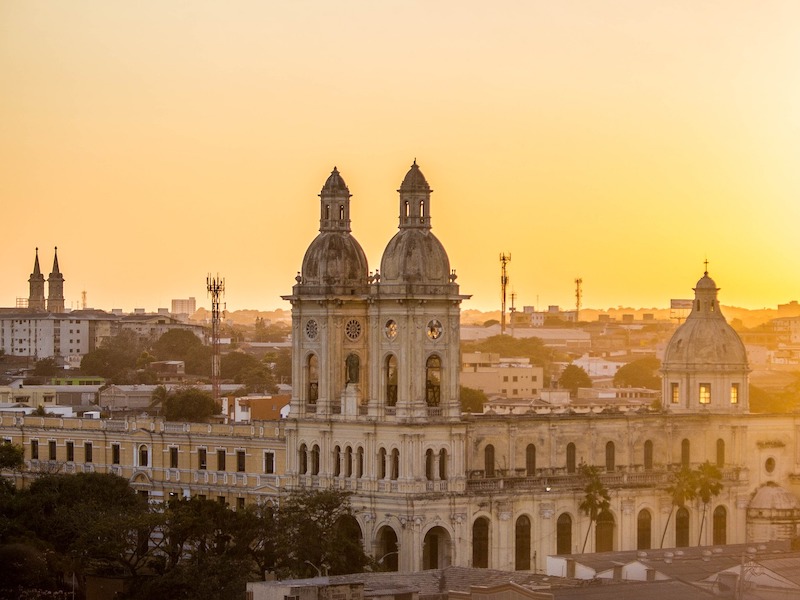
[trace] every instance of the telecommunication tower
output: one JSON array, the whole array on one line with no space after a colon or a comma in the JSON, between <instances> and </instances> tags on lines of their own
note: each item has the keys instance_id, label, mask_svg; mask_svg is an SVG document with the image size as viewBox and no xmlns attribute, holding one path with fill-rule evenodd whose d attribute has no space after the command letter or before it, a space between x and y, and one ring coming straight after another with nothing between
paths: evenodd
<instances>
[{"instance_id":1,"label":"telecommunication tower","mask_svg":"<svg viewBox=\"0 0 800 600\"><path fill-rule=\"evenodd\" d=\"M575 278L576 290L576 322L580 321L579 313L580 313L582 297L582 278Z\"/></svg>"},{"instance_id":2,"label":"telecommunication tower","mask_svg":"<svg viewBox=\"0 0 800 600\"><path fill-rule=\"evenodd\" d=\"M81 308L84 310L88 309L87 308L87 291L83 290L81 294Z\"/></svg>"},{"instance_id":3,"label":"telecommunication tower","mask_svg":"<svg viewBox=\"0 0 800 600\"><path fill-rule=\"evenodd\" d=\"M505 325L506 299L507 287L509 280L507 273L507 265L511 260L511 254L501 253L500 255L501 269L501 335L505 334Z\"/></svg>"},{"instance_id":4,"label":"telecommunication tower","mask_svg":"<svg viewBox=\"0 0 800 600\"><path fill-rule=\"evenodd\" d=\"M220 299L224 296L225 284L224 278L220 278L219 275L213 277L209 274L207 277L207 290L212 300L212 392L215 402L219 402L220 398L220 328L222 312L220 308Z\"/></svg>"}]
</instances>

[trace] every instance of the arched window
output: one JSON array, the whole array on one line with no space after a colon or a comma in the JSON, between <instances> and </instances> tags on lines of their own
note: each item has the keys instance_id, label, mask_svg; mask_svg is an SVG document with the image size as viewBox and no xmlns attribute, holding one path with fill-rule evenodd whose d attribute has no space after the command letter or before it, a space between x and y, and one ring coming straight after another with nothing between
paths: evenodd
<instances>
[{"instance_id":1,"label":"arched window","mask_svg":"<svg viewBox=\"0 0 800 600\"><path fill-rule=\"evenodd\" d=\"M333 464L333 474L335 477L339 477L341 473L341 451L338 445L334 447Z\"/></svg>"},{"instance_id":2,"label":"arched window","mask_svg":"<svg viewBox=\"0 0 800 600\"><path fill-rule=\"evenodd\" d=\"M396 481L399 477L399 463L400 465L399 456L399 450L395 448L392 450L391 457L391 479Z\"/></svg>"},{"instance_id":3,"label":"arched window","mask_svg":"<svg viewBox=\"0 0 800 600\"><path fill-rule=\"evenodd\" d=\"M423 220L425 216L425 205L424 200L420 200L419 204L419 208L420 222L423 222Z\"/></svg>"},{"instance_id":4,"label":"arched window","mask_svg":"<svg viewBox=\"0 0 800 600\"><path fill-rule=\"evenodd\" d=\"M713 545L725 545L727 542L727 512L725 507L720 505L713 511Z\"/></svg>"},{"instance_id":5,"label":"arched window","mask_svg":"<svg viewBox=\"0 0 800 600\"><path fill-rule=\"evenodd\" d=\"M387 470L387 453L385 448L380 448L378 456L378 479L385 479Z\"/></svg>"},{"instance_id":6,"label":"arched window","mask_svg":"<svg viewBox=\"0 0 800 600\"><path fill-rule=\"evenodd\" d=\"M139 467L147 467L149 464L149 451L147 445L139 445Z\"/></svg>"},{"instance_id":7,"label":"arched window","mask_svg":"<svg viewBox=\"0 0 800 600\"><path fill-rule=\"evenodd\" d=\"M595 527L596 539L596 552L602 552L613 551L613 546L614 530L615 524L613 515L609 511L605 510L598 514Z\"/></svg>"},{"instance_id":8,"label":"arched window","mask_svg":"<svg viewBox=\"0 0 800 600\"><path fill-rule=\"evenodd\" d=\"M637 522L637 550L646 550L651 548L652 519L651 514L648 510L644 509L638 513Z\"/></svg>"},{"instance_id":9,"label":"arched window","mask_svg":"<svg viewBox=\"0 0 800 600\"><path fill-rule=\"evenodd\" d=\"M566 448L566 468L568 473L575 473L576 469L576 449L575 444L570 442Z\"/></svg>"},{"instance_id":10,"label":"arched window","mask_svg":"<svg viewBox=\"0 0 800 600\"><path fill-rule=\"evenodd\" d=\"M397 358L391 353L386 359L385 369L386 391L386 405L390 407L397 406L398 388Z\"/></svg>"},{"instance_id":11,"label":"arched window","mask_svg":"<svg viewBox=\"0 0 800 600\"><path fill-rule=\"evenodd\" d=\"M307 448L305 444L301 444L298 450L298 470L299 474L303 475L308 472Z\"/></svg>"},{"instance_id":12,"label":"arched window","mask_svg":"<svg viewBox=\"0 0 800 600\"><path fill-rule=\"evenodd\" d=\"M716 443L716 464L718 468L723 468L725 464L725 443L723 439L718 439Z\"/></svg>"},{"instance_id":13,"label":"arched window","mask_svg":"<svg viewBox=\"0 0 800 600\"><path fill-rule=\"evenodd\" d=\"M440 403L441 371L441 359L436 355L431 355L426 362L426 402L429 407L438 407Z\"/></svg>"},{"instance_id":14,"label":"arched window","mask_svg":"<svg viewBox=\"0 0 800 600\"><path fill-rule=\"evenodd\" d=\"M315 444L312 448L311 453L311 475L315 476L319 475L320 465L320 450L319 446Z\"/></svg>"},{"instance_id":15,"label":"arched window","mask_svg":"<svg viewBox=\"0 0 800 600\"><path fill-rule=\"evenodd\" d=\"M526 447L526 476L534 476L536 471L536 448L534 444L528 444Z\"/></svg>"},{"instance_id":16,"label":"arched window","mask_svg":"<svg viewBox=\"0 0 800 600\"><path fill-rule=\"evenodd\" d=\"M687 439L683 439L681 443L681 465L685 467L690 467L690 441Z\"/></svg>"},{"instance_id":17,"label":"arched window","mask_svg":"<svg viewBox=\"0 0 800 600\"><path fill-rule=\"evenodd\" d=\"M653 444L651 440L647 440L644 444L644 468L647 470L651 470L653 467Z\"/></svg>"},{"instance_id":18,"label":"arched window","mask_svg":"<svg viewBox=\"0 0 800 600\"><path fill-rule=\"evenodd\" d=\"M572 548L572 520L570 515L566 513L562 513L558 518L557 523L557 547L556 552L560 555L566 555L571 554Z\"/></svg>"},{"instance_id":19,"label":"arched window","mask_svg":"<svg viewBox=\"0 0 800 600\"><path fill-rule=\"evenodd\" d=\"M330 220L331 216L331 208L329 204L326 204L324 208L325 208L325 212L324 219L326 220Z\"/></svg>"},{"instance_id":20,"label":"arched window","mask_svg":"<svg viewBox=\"0 0 800 600\"><path fill-rule=\"evenodd\" d=\"M527 516L523 515L517 519L515 530L515 570L530 570L531 566L531 524L530 520Z\"/></svg>"},{"instance_id":21,"label":"arched window","mask_svg":"<svg viewBox=\"0 0 800 600\"><path fill-rule=\"evenodd\" d=\"M447 479L447 449L442 448L439 453L439 479L443 481Z\"/></svg>"},{"instance_id":22,"label":"arched window","mask_svg":"<svg viewBox=\"0 0 800 600\"><path fill-rule=\"evenodd\" d=\"M495 476L495 450L493 444L489 444L485 447L484 454L484 461L485 463L484 468L486 478L491 478Z\"/></svg>"},{"instance_id":23,"label":"arched window","mask_svg":"<svg viewBox=\"0 0 800 600\"><path fill-rule=\"evenodd\" d=\"M352 452L352 448L348 445L345 449L345 457L344 472L344 476L348 478L352 476L352 465L353 467L352 461L353 457Z\"/></svg>"},{"instance_id":24,"label":"arched window","mask_svg":"<svg viewBox=\"0 0 800 600\"><path fill-rule=\"evenodd\" d=\"M359 383L360 377L360 358L356 353L350 352L345 360L345 378L346 384L354 384Z\"/></svg>"},{"instance_id":25,"label":"arched window","mask_svg":"<svg viewBox=\"0 0 800 600\"><path fill-rule=\"evenodd\" d=\"M408 201L407 200L404 204L404 213L406 218L410 217L409 216L410 210L410 206Z\"/></svg>"},{"instance_id":26,"label":"arched window","mask_svg":"<svg viewBox=\"0 0 800 600\"><path fill-rule=\"evenodd\" d=\"M472 568L488 568L489 564L489 522L487 518L481 517L474 521L472 535L473 539Z\"/></svg>"},{"instance_id":27,"label":"arched window","mask_svg":"<svg viewBox=\"0 0 800 600\"><path fill-rule=\"evenodd\" d=\"M339 220L344 220L345 213L345 209L344 205L339 205Z\"/></svg>"},{"instance_id":28,"label":"arched window","mask_svg":"<svg viewBox=\"0 0 800 600\"><path fill-rule=\"evenodd\" d=\"M426 452L425 471L427 480L432 481L434 478L434 467L433 463L434 461L434 457L433 450L429 449Z\"/></svg>"},{"instance_id":29,"label":"arched window","mask_svg":"<svg viewBox=\"0 0 800 600\"><path fill-rule=\"evenodd\" d=\"M307 362L308 378L307 401L308 404L316 404L319 396L319 385L318 362L318 357L314 354L310 354Z\"/></svg>"},{"instance_id":30,"label":"arched window","mask_svg":"<svg viewBox=\"0 0 800 600\"><path fill-rule=\"evenodd\" d=\"M606 445L605 450L605 467L607 472L613 472L615 469L615 445L613 441L609 441Z\"/></svg>"},{"instance_id":31,"label":"arched window","mask_svg":"<svg viewBox=\"0 0 800 600\"><path fill-rule=\"evenodd\" d=\"M377 556L378 564L382 565L386 571L398 571L398 557L399 553L398 540L396 533L391 527L385 526L379 530L378 537L378 551Z\"/></svg>"},{"instance_id":32,"label":"arched window","mask_svg":"<svg viewBox=\"0 0 800 600\"><path fill-rule=\"evenodd\" d=\"M677 547L689 547L689 511L685 508L679 508L675 517L675 538L676 536L675 545Z\"/></svg>"},{"instance_id":33,"label":"arched window","mask_svg":"<svg viewBox=\"0 0 800 600\"><path fill-rule=\"evenodd\" d=\"M361 479L364 475L364 452L363 447L358 447L356 455L357 456L356 461L356 477Z\"/></svg>"}]
</instances>

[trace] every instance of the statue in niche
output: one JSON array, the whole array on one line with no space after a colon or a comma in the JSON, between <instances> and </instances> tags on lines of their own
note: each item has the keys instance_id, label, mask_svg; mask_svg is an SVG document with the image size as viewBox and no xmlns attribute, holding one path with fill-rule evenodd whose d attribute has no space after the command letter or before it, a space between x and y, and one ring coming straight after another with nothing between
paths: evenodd
<instances>
[{"instance_id":1,"label":"statue in niche","mask_svg":"<svg viewBox=\"0 0 800 600\"><path fill-rule=\"evenodd\" d=\"M360 361L358 355L352 353L348 355L346 362L346 382L347 384L359 382Z\"/></svg>"}]
</instances>

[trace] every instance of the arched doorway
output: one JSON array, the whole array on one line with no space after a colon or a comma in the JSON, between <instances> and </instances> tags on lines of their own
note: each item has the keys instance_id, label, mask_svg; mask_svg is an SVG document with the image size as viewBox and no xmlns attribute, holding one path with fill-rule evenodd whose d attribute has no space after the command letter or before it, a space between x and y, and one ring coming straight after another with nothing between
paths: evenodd
<instances>
[{"instance_id":1,"label":"arched doorway","mask_svg":"<svg viewBox=\"0 0 800 600\"><path fill-rule=\"evenodd\" d=\"M649 510L643 509L638 513L637 522L637 550L646 550L651 548L652 522L651 514Z\"/></svg>"},{"instance_id":2,"label":"arched doorway","mask_svg":"<svg viewBox=\"0 0 800 600\"><path fill-rule=\"evenodd\" d=\"M571 554L572 546L572 519L570 515L566 513L562 513L558 518L557 523L557 546L556 553L560 555Z\"/></svg>"},{"instance_id":3,"label":"arched doorway","mask_svg":"<svg viewBox=\"0 0 800 600\"><path fill-rule=\"evenodd\" d=\"M531 521L527 516L523 515L517 519L515 530L515 570L531 570Z\"/></svg>"},{"instance_id":4,"label":"arched doorway","mask_svg":"<svg viewBox=\"0 0 800 600\"><path fill-rule=\"evenodd\" d=\"M718 506L713 513L713 545L723 545L727 543L727 512L725 506Z\"/></svg>"},{"instance_id":5,"label":"arched doorway","mask_svg":"<svg viewBox=\"0 0 800 600\"><path fill-rule=\"evenodd\" d=\"M597 517L595 534L596 534L595 544L596 552L601 552L614 551L613 543L615 523L613 515L607 510L599 513Z\"/></svg>"},{"instance_id":6,"label":"arched doorway","mask_svg":"<svg viewBox=\"0 0 800 600\"><path fill-rule=\"evenodd\" d=\"M423 544L423 569L440 569L448 567L452 563L451 550L451 541L450 536L446 529L440 526L436 526L426 533Z\"/></svg>"},{"instance_id":7,"label":"arched doorway","mask_svg":"<svg viewBox=\"0 0 800 600\"><path fill-rule=\"evenodd\" d=\"M384 526L379 529L377 536L376 553L375 557L382 569L388 571L398 571L399 561L399 552L397 535L393 528L388 526Z\"/></svg>"},{"instance_id":8,"label":"arched doorway","mask_svg":"<svg viewBox=\"0 0 800 600\"><path fill-rule=\"evenodd\" d=\"M336 521L337 536L341 543L337 551L335 563L330 566L331 574L337 574L351 573L364 569L363 536L361 528L356 519L351 515L344 515Z\"/></svg>"},{"instance_id":9,"label":"arched doorway","mask_svg":"<svg viewBox=\"0 0 800 600\"><path fill-rule=\"evenodd\" d=\"M472 534L472 568L488 568L489 564L489 520L484 517L480 517L473 523Z\"/></svg>"},{"instance_id":10,"label":"arched doorway","mask_svg":"<svg viewBox=\"0 0 800 600\"><path fill-rule=\"evenodd\" d=\"M675 547L689 547L689 511L685 508L679 508L675 517Z\"/></svg>"}]
</instances>

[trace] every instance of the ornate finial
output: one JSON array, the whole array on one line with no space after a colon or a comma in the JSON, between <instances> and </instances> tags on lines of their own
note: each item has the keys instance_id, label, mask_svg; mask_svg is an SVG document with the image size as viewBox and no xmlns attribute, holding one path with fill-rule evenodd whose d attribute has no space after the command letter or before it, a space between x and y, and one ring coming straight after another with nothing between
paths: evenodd
<instances>
[{"instance_id":1,"label":"ornate finial","mask_svg":"<svg viewBox=\"0 0 800 600\"><path fill-rule=\"evenodd\" d=\"M295 279L295 280L298 284L302 282L302 277L300 272L298 271L296 276Z\"/></svg>"},{"instance_id":2,"label":"ornate finial","mask_svg":"<svg viewBox=\"0 0 800 600\"><path fill-rule=\"evenodd\" d=\"M704 262L705 268L704 275L707 276L708 274L708 259L706 258Z\"/></svg>"}]
</instances>

